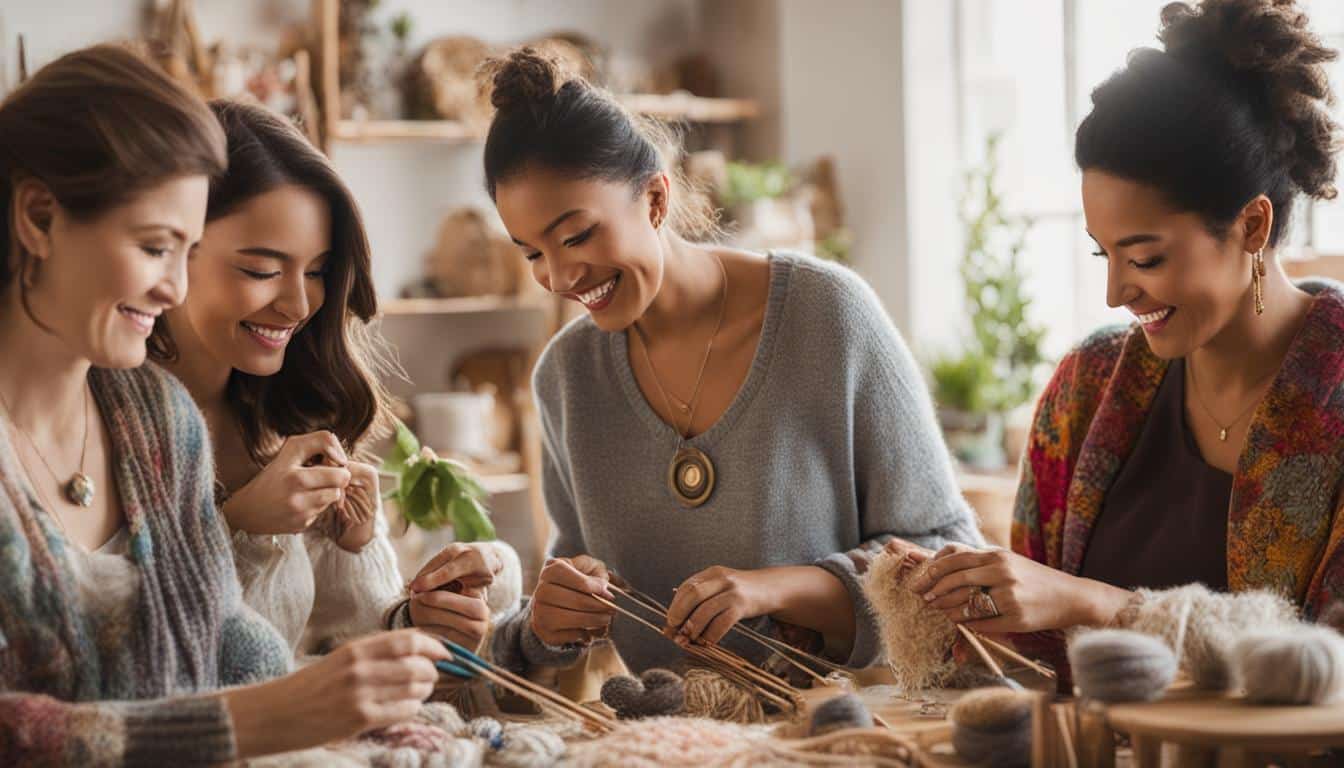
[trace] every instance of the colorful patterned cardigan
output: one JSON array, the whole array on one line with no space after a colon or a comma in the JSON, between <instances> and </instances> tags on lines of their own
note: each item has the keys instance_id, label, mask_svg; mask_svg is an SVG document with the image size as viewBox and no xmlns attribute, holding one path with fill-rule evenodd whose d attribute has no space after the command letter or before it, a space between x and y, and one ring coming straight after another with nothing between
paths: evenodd
<instances>
[{"instance_id":1,"label":"colorful patterned cardigan","mask_svg":"<svg viewBox=\"0 0 1344 768\"><path fill-rule=\"evenodd\" d=\"M1232 592L1260 588L1276 590L1294 600L1308 620L1320 620L1331 606L1344 603L1344 514L1339 513L1344 489L1344 285L1315 280L1300 286L1317 296L1266 396L1253 412L1245 447L1234 475L1227 530L1228 584ZM1041 398L1023 464L1014 517L1011 546L1015 552L1075 575L1080 571L1086 548L1104 543L1089 541L1105 496L1137 442L1168 363L1153 354L1141 329L1136 326L1099 331L1064 358ZM1014 637L1015 643L1062 667L1063 640L1057 632Z\"/></svg>"},{"instance_id":2,"label":"colorful patterned cardigan","mask_svg":"<svg viewBox=\"0 0 1344 768\"><path fill-rule=\"evenodd\" d=\"M213 471L204 420L178 381L150 364L131 371L92 370L89 379L110 436L115 479L130 533L130 557L138 567L141 589L137 609L100 617L84 609L72 566L70 545L53 519L39 508L22 474L6 424L0 419L0 765L196 765L225 763L237 758L231 720L222 699L199 695L218 687L255 681L288 671L289 647L271 626L242 604L226 530L213 504Z\"/></svg>"}]
</instances>

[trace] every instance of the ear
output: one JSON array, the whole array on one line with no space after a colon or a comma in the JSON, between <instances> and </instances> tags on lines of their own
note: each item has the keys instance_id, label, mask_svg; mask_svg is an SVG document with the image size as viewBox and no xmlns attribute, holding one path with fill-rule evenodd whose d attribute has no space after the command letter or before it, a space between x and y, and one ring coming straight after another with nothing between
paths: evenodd
<instances>
[{"instance_id":1,"label":"ear","mask_svg":"<svg viewBox=\"0 0 1344 768\"><path fill-rule=\"evenodd\" d=\"M648 212L650 223L655 229L659 229L665 221L670 210L670 180L666 173L660 172L649 179L645 186L644 195L649 207Z\"/></svg>"},{"instance_id":2,"label":"ear","mask_svg":"<svg viewBox=\"0 0 1344 768\"><path fill-rule=\"evenodd\" d=\"M1243 209L1234 227L1243 234L1242 250L1247 253L1255 254L1267 247L1274 222L1274 206L1265 194L1260 194L1249 202Z\"/></svg>"},{"instance_id":3,"label":"ear","mask_svg":"<svg viewBox=\"0 0 1344 768\"><path fill-rule=\"evenodd\" d=\"M51 252L51 227L58 204L48 187L37 179L26 178L16 183L13 195L13 229L17 242L23 250L39 260L47 258Z\"/></svg>"}]
</instances>

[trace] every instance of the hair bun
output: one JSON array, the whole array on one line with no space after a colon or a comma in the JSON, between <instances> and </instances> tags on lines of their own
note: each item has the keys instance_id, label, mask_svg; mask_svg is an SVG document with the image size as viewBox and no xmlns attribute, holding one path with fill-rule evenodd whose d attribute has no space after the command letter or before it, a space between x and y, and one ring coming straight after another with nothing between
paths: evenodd
<instances>
[{"instance_id":1,"label":"hair bun","mask_svg":"<svg viewBox=\"0 0 1344 768\"><path fill-rule=\"evenodd\" d=\"M554 103L558 91L569 79L562 70L558 61L531 47L525 47L510 52L506 57L489 59L482 67L489 84L491 105L500 113L528 112L534 115L544 114Z\"/></svg>"},{"instance_id":2,"label":"hair bun","mask_svg":"<svg viewBox=\"0 0 1344 768\"><path fill-rule=\"evenodd\" d=\"M1244 93L1257 117L1269 130L1270 146L1281 155L1295 184L1309 196L1334 198L1336 126L1325 107L1332 99L1325 63L1336 59L1338 51L1328 48L1308 27L1308 15L1297 6L1295 0L1204 0L1196 6L1183 2L1170 3L1161 11L1162 29L1158 36L1169 55L1206 72Z\"/></svg>"}]
</instances>

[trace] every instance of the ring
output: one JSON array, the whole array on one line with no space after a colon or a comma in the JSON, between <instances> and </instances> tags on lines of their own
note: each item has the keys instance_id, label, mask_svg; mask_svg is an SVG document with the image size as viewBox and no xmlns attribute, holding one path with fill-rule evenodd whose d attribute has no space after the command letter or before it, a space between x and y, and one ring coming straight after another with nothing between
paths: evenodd
<instances>
[{"instance_id":1,"label":"ring","mask_svg":"<svg viewBox=\"0 0 1344 768\"><path fill-rule=\"evenodd\" d=\"M967 618L975 617L984 619L998 617L1000 613L988 589L982 586L978 586L973 588L964 612Z\"/></svg>"}]
</instances>

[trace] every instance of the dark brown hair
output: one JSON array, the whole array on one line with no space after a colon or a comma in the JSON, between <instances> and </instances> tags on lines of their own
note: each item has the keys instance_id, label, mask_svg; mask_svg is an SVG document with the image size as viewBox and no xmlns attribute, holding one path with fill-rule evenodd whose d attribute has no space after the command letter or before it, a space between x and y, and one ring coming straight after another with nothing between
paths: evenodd
<instances>
[{"instance_id":1,"label":"dark brown hair","mask_svg":"<svg viewBox=\"0 0 1344 768\"><path fill-rule=\"evenodd\" d=\"M256 376L234 369L229 376L226 398L233 409L252 459L260 465L269 461L282 438L319 430L331 430L350 452L384 433L391 424L391 400L379 377L397 371L381 338L369 326L378 310L371 274L370 247L357 203L329 161L288 120L260 106L220 100L210 104L227 137L228 171L211 181L206 222L227 216L247 201L283 185L296 184L321 196L330 208L332 249L324 276L325 298L321 307L291 338L281 370L272 376ZM173 361L178 354L164 322L160 321L150 339L150 356L159 361Z\"/></svg>"},{"instance_id":2,"label":"dark brown hair","mask_svg":"<svg viewBox=\"0 0 1344 768\"><path fill-rule=\"evenodd\" d=\"M1337 126L1324 107L1332 98L1324 64L1338 55L1309 30L1307 16L1290 0L1204 0L1197 5L1175 2L1162 9L1160 38L1165 50L1142 48L1131 53L1127 66L1092 92L1093 109L1077 130L1075 161L1083 171L1094 168L1157 188L1176 208L1201 215L1211 232L1221 238L1247 203L1262 192L1271 200L1275 215L1268 245L1276 245L1286 231L1297 195L1333 199Z\"/></svg>"},{"instance_id":3,"label":"dark brown hair","mask_svg":"<svg viewBox=\"0 0 1344 768\"><path fill-rule=\"evenodd\" d=\"M224 133L205 103L127 46L99 45L64 55L37 72L0 103L0 201L5 215L0 220L0 242L5 243L6 257L0 260L0 292L18 279L23 309L40 325L28 304L27 276L35 264L18 242L10 226L14 220L13 192L18 181L30 178L42 182L69 215L87 220L125 203L147 189L177 176L218 174L226 165Z\"/></svg>"},{"instance_id":4,"label":"dark brown hair","mask_svg":"<svg viewBox=\"0 0 1344 768\"><path fill-rule=\"evenodd\" d=\"M489 60L481 69L495 110L483 152L487 192L494 201L497 184L534 166L570 174L577 178L629 183L637 195L652 176L666 172L673 185L667 222L675 233L688 238L705 238L717 233L717 221L707 197L695 190L680 171L680 141L668 126L654 119L632 114L609 93L562 69L560 62L532 48L520 48L503 57Z\"/></svg>"}]
</instances>

